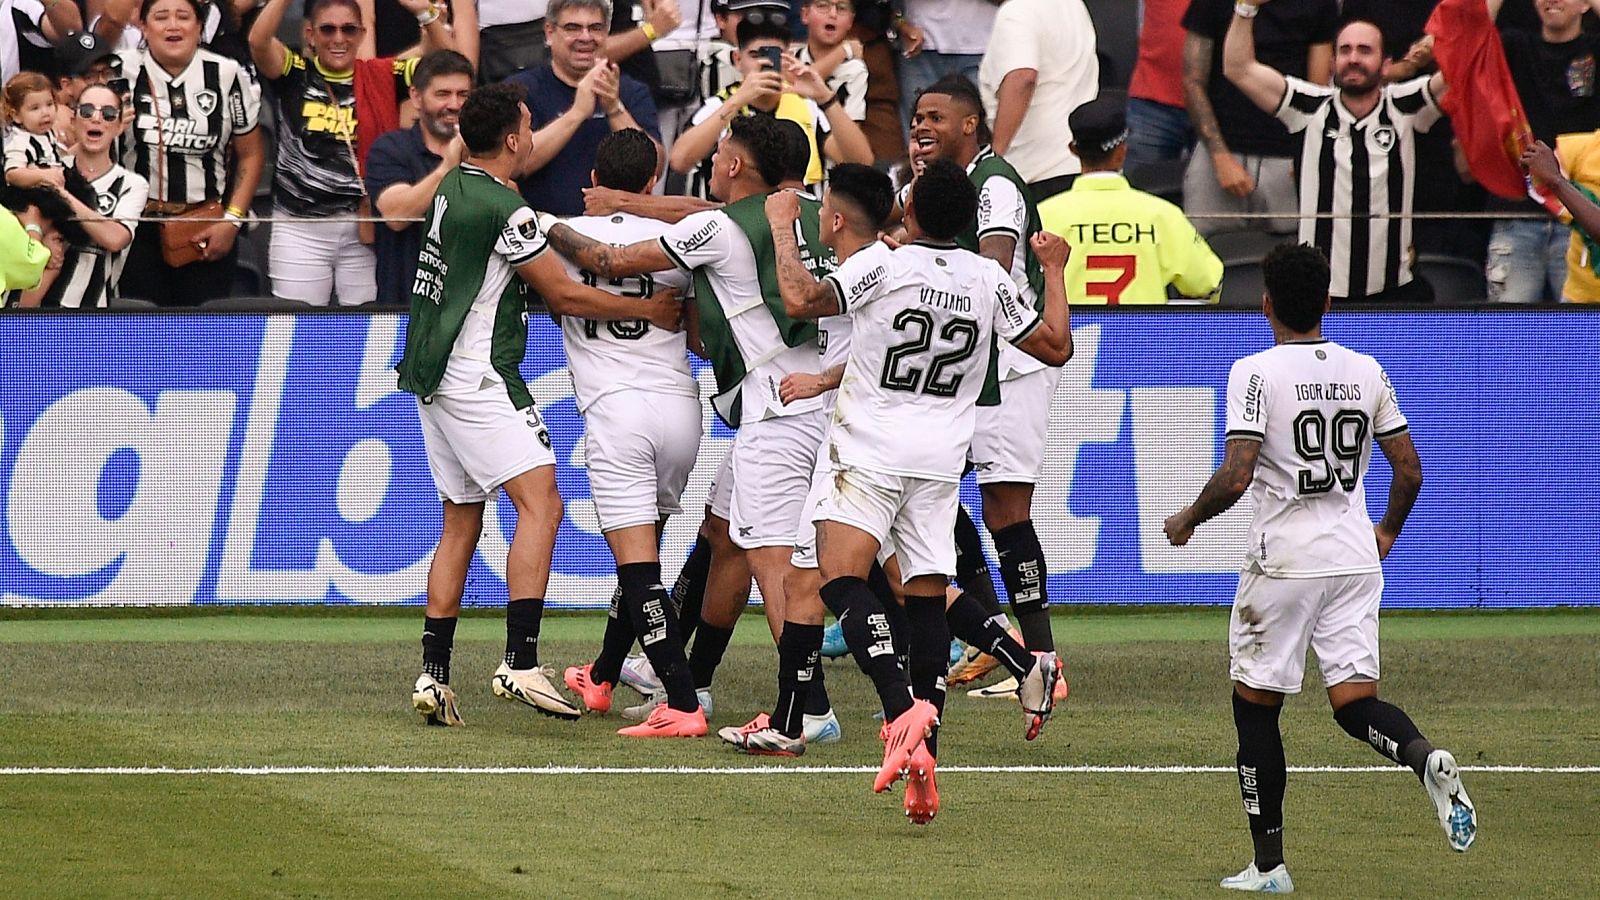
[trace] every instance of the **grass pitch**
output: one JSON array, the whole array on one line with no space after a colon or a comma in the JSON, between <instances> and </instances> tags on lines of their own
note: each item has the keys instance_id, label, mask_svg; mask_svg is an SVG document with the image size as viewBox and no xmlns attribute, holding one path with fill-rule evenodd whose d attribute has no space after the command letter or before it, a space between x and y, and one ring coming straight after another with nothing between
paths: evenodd
<instances>
[{"instance_id":1,"label":"grass pitch","mask_svg":"<svg viewBox=\"0 0 1600 900\"><path fill-rule=\"evenodd\" d=\"M503 632L496 614L471 615L461 624L453 668L467 729L423 729L408 705L416 670L420 611L143 611L106 613L11 611L0 613L0 658L7 688L0 703L0 813L9 846L0 870L0 896L368 897L515 896L1161 896L1220 895L1215 882L1249 861L1249 840L1231 773L942 772L942 813L925 829L904 822L899 793L872 795L869 773L822 768L875 767L881 758L870 687L847 659L826 664L846 739L789 762L741 757L715 741L629 741L614 735L618 716L562 723L489 696ZM1414 777L1395 769L1291 774L1286 804L1288 861L1300 891L1328 896L1599 896L1600 774L1465 773L1480 814L1480 839L1467 855L1452 854ZM1234 743L1226 688L1225 610L1060 612L1055 623L1074 690L1038 742L1025 743L1016 705L952 695L941 740L942 766L1231 766ZM1600 767L1600 613L1398 615L1385 618L1385 693L1466 766ZM38 774L38 767L686 767L678 774ZM716 684L714 726L740 723L771 702L773 656L763 621L746 618ZM1282 718L1290 766L1364 767L1384 762L1335 726L1319 689L1289 702ZM587 660L599 643L599 616L551 615L541 654L554 667Z\"/></svg>"}]
</instances>

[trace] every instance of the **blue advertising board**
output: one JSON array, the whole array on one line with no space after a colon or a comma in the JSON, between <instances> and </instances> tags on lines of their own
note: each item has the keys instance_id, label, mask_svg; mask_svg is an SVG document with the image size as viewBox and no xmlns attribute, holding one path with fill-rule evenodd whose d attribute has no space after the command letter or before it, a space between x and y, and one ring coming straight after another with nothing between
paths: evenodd
<instances>
[{"instance_id":1,"label":"blue advertising board","mask_svg":"<svg viewBox=\"0 0 1600 900\"><path fill-rule=\"evenodd\" d=\"M417 603L422 599L425 568L441 524L412 397L397 391L392 370L403 344L403 314L0 315L0 604ZM1327 321L1328 337L1379 357L1396 385L1425 466L1423 495L1386 568L1390 607L1503 607L1600 603L1600 487L1591 479L1600 408L1590 376L1600 344L1600 311L1562 309L1335 313ZM1066 367L1055 401L1046 467L1035 501L1036 524L1046 549L1052 600L1073 603L1225 603L1231 599L1249 512L1246 503L1203 528L1188 548L1169 548L1160 532L1163 519L1192 498L1221 457L1225 381L1231 361L1269 345L1271 333L1256 312L1187 309L1075 311L1076 356ZM551 430L567 513L560 530L549 598L552 606L600 607L610 595L612 564L589 501L582 436L556 326L535 316L525 373ZM708 416L701 459L662 552L669 576L693 540L709 479L733 435ZM515 513L505 500L492 505L466 592L469 605L504 603L504 564ZM1376 452L1366 488L1374 516L1381 515L1389 472Z\"/></svg>"}]
</instances>

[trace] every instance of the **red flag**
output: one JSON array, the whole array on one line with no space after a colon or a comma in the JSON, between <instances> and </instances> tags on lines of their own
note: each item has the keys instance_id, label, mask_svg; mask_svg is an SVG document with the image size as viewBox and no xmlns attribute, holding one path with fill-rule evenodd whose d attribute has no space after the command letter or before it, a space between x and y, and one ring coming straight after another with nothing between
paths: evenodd
<instances>
[{"instance_id":1,"label":"red flag","mask_svg":"<svg viewBox=\"0 0 1600 900\"><path fill-rule=\"evenodd\" d=\"M1529 196L1557 215L1564 211L1560 203L1542 189L1535 188L1520 164L1520 156L1535 140L1508 68L1501 40L1483 0L1442 0L1431 15L1425 30L1434 37L1433 55L1449 88L1439 102L1449 118L1475 180L1492 193L1508 200Z\"/></svg>"}]
</instances>

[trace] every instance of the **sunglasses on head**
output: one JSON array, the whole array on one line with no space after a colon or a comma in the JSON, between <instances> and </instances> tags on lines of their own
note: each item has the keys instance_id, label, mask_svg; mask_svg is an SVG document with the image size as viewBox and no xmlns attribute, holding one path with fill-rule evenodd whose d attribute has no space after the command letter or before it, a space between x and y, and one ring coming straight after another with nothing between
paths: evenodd
<instances>
[{"instance_id":1,"label":"sunglasses on head","mask_svg":"<svg viewBox=\"0 0 1600 900\"><path fill-rule=\"evenodd\" d=\"M112 122L120 118L121 112L118 107L110 105L98 105L83 103L77 106L75 110L78 117L84 119L93 118L97 112L103 121Z\"/></svg>"},{"instance_id":2,"label":"sunglasses on head","mask_svg":"<svg viewBox=\"0 0 1600 900\"><path fill-rule=\"evenodd\" d=\"M324 23L317 26L318 33L324 37L332 37L336 35L342 35L346 37L357 37L362 31L362 26L354 23L348 23L340 24Z\"/></svg>"}]
</instances>

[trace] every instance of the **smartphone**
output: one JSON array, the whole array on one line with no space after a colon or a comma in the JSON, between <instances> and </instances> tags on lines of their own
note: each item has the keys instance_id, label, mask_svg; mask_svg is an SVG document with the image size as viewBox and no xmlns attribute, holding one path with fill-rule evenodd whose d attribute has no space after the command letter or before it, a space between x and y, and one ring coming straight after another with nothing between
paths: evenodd
<instances>
[{"instance_id":1,"label":"smartphone","mask_svg":"<svg viewBox=\"0 0 1600 900\"><path fill-rule=\"evenodd\" d=\"M783 51L781 47L769 46L755 50L754 54L763 61L763 68L781 72Z\"/></svg>"}]
</instances>

